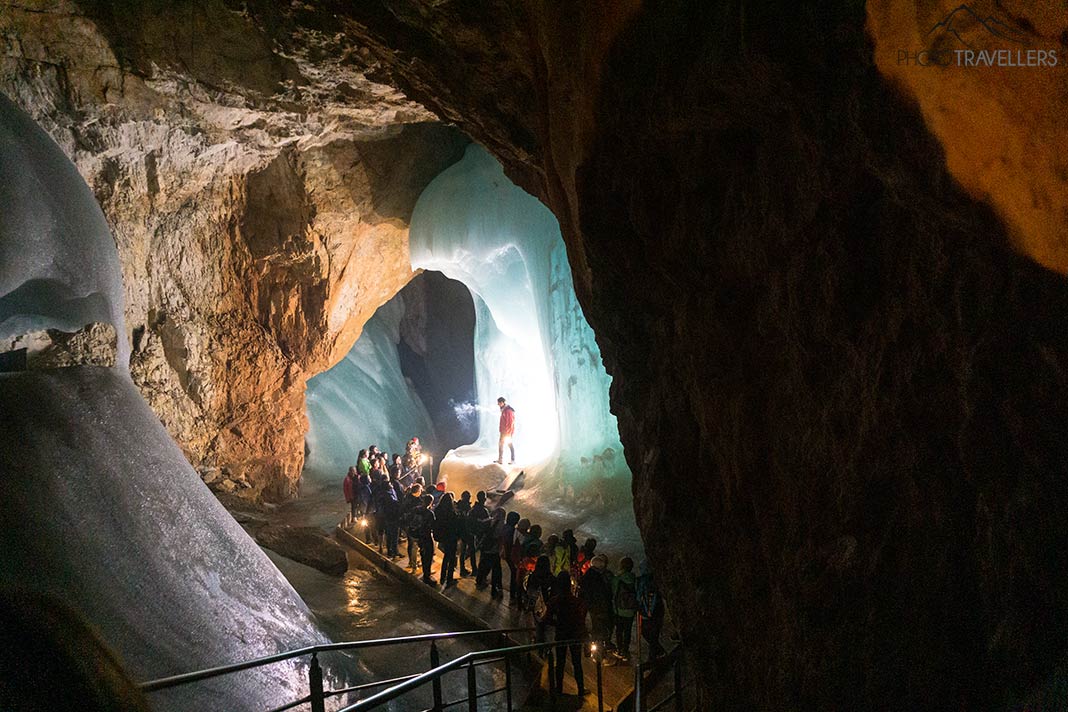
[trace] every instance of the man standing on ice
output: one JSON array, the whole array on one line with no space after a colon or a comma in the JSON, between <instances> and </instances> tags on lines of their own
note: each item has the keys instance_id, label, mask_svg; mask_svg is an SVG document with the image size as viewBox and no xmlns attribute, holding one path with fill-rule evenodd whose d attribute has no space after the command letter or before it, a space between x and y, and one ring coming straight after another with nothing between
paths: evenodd
<instances>
[{"instance_id":1,"label":"man standing on ice","mask_svg":"<svg viewBox=\"0 0 1068 712\"><path fill-rule=\"evenodd\" d=\"M508 445L511 457L509 464L515 464L514 432L515 426L515 412L513 408L507 404L505 397L498 397L497 402L501 412L499 427L499 434L500 432L497 464L503 464L503 451L506 444Z\"/></svg>"}]
</instances>

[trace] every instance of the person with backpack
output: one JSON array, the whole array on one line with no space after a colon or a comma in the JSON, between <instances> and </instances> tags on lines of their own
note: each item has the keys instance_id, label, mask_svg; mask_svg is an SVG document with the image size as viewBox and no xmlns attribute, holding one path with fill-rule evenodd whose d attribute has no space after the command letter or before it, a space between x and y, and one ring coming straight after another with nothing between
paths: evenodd
<instances>
[{"instance_id":1,"label":"person with backpack","mask_svg":"<svg viewBox=\"0 0 1068 712\"><path fill-rule=\"evenodd\" d=\"M642 561L639 567L639 573L636 584L636 592L639 604L639 611L643 617L641 631L643 639L648 643L650 660L663 656L666 652L660 641L664 623L665 610L663 601L650 570L646 561Z\"/></svg>"},{"instance_id":2,"label":"person with backpack","mask_svg":"<svg viewBox=\"0 0 1068 712\"><path fill-rule=\"evenodd\" d=\"M399 547L401 504L404 496L404 489L399 480L390 475L388 480L388 484L392 491L387 498L386 507L386 527L387 555L393 560L400 559Z\"/></svg>"},{"instance_id":3,"label":"person with backpack","mask_svg":"<svg viewBox=\"0 0 1068 712\"><path fill-rule=\"evenodd\" d=\"M379 553L383 553L384 545L386 555L392 558L397 556L395 536L390 536L396 532L397 504L396 490L389 481L388 477L380 468L371 470L377 476L372 486L372 502L375 514L375 522L376 542L378 546Z\"/></svg>"},{"instance_id":4,"label":"person with backpack","mask_svg":"<svg viewBox=\"0 0 1068 712\"><path fill-rule=\"evenodd\" d=\"M554 670L555 688L558 693L562 693L567 653L570 653L578 696L584 696L585 692L582 665L582 640L586 635L586 607L584 602L573 594L570 573L563 570L556 578L552 597L547 605L546 620L548 624L554 626L554 640L559 642L568 641L576 641L565 645L558 646L555 650Z\"/></svg>"},{"instance_id":5,"label":"person with backpack","mask_svg":"<svg viewBox=\"0 0 1068 712\"><path fill-rule=\"evenodd\" d=\"M500 537L501 553L501 558L509 570L509 604L517 599L516 582L516 568L513 558L513 550L515 546L515 535L516 527L520 520L519 512L509 511L505 517Z\"/></svg>"},{"instance_id":6,"label":"person with backpack","mask_svg":"<svg viewBox=\"0 0 1068 712\"><path fill-rule=\"evenodd\" d=\"M571 560L569 548L561 541L557 535L553 534L546 540L546 551L550 558L551 569L554 576L558 575L562 572L566 572L570 574L570 568Z\"/></svg>"},{"instance_id":7,"label":"person with backpack","mask_svg":"<svg viewBox=\"0 0 1068 712\"><path fill-rule=\"evenodd\" d=\"M461 533L458 550L459 554L460 576L462 578L469 576L475 571L475 548L473 526L470 518L471 508L471 494L468 490L464 490L455 504L457 513L461 521L460 529ZM469 571L467 565L468 558L472 563Z\"/></svg>"},{"instance_id":8,"label":"person with backpack","mask_svg":"<svg viewBox=\"0 0 1068 712\"><path fill-rule=\"evenodd\" d=\"M511 570L510 591L510 601L520 605L524 603L523 585L525 574L523 548L523 544L528 534L531 524L529 519L520 518L515 527L509 561Z\"/></svg>"},{"instance_id":9,"label":"person with backpack","mask_svg":"<svg viewBox=\"0 0 1068 712\"><path fill-rule=\"evenodd\" d=\"M356 500L356 516L364 517L370 513L371 505L371 492L370 463L365 456L360 462L367 462L367 468L366 473L362 465L357 465L357 476L354 485L354 496Z\"/></svg>"},{"instance_id":10,"label":"person with backpack","mask_svg":"<svg viewBox=\"0 0 1068 712\"><path fill-rule=\"evenodd\" d=\"M468 524L473 545L471 555L471 563L472 571L477 571L475 553L479 548L480 541L489 528L490 522L490 514L486 505L487 493L479 490L476 494L476 500L469 513Z\"/></svg>"},{"instance_id":11,"label":"person with backpack","mask_svg":"<svg viewBox=\"0 0 1068 712\"><path fill-rule=\"evenodd\" d=\"M418 511L422 505L423 490L421 484L416 483L409 487L401 501L400 514L400 524L406 533L407 543L408 568L414 574L418 569L418 561L417 557L418 547L418 536L416 530L419 524L420 516Z\"/></svg>"},{"instance_id":12,"label":"person with backpack","mask_svg":"<svg viewBox=\"0 0 1068 712\"><path fill-rule=\"evenodd\" d=\"M434 559L434 538L433 533L436 522L436 518L432 506L434 501L432 496L428 494L423 494L420 500L420 506L415 510L416 515L412 520L412 527L411 532L418 543L422 569L422 581L429 585L436 585L436 581L430 576Z\"/></svg>"},{"instance_id":13,"label":"person with backpack","mask_svg":"<svg viewBox=\"0 0 1068 712\"><path fill-rule=\"evenodd\" d=\"M612 649L612 639L615 621L614 617L612 575L607 568L607 559L602 554L592 557L591 564L579 581L579 594L585 603L590 617L592 638L606 653Z\"/></svg>"},{"instance_id":14,"label":"person with backpack","mask_svg":"<svg viewBox=\"0 0 1068 712\"><path fill-rule=\"evenodd\" d=\"M505 513L503 509L496 509L493 513L486 532L482 534L479 545L479 566L476 576L476 589L485 590L487 575L491 581L491 598L503 598L501 558L501 538L505 529L504 521Z\"/></svg>"},{"instance_id":15,"label":"person with backpack","mask_svg":"<svg viewBox=\"0 0 1068 712\"><path fill-rule=\"evenodd\" d=\"M622 661L627 662L629 655L634 620L638 610L639 604L636 591L637 581L633 572L634 562L630 557L624 557L620 562L620 573L612 580L613 607L615 619L617 653Z\"/></svg>"},{"instance_id":16,"label":"person with backpack","mask_svg":"<svg viewBox=\"0 0 1068 712\"><path fill-rule=\"evenodd\" d=\"M456 512L452 492L446 492L435 506L435 524L434 535L443 554L443 562L440 576L442 588L447 588L456 584L455 573L458 541L460 537L460 527L462 522Z\"/></svg>"},{"instance_id":17,"label":"person with backpack","mask_svg":"<svg viewBox=\"0 0 1068 712\"><path fill-rule=\"evenodd\" d=\"M535 561L535 565L526 582L527 598L527 606L534 618L536 634L535 641L540 643L546 641L546 631L548 623L546 616L548 602L551 598L554 581L550 568L549 557L540 554Z\"/></svg>"}]
</instances>

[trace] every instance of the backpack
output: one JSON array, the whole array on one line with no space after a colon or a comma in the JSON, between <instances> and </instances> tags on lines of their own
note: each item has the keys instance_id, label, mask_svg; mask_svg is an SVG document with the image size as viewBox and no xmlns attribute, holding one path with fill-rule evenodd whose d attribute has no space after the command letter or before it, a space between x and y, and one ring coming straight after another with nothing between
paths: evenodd
<instances>
[{"instance_id":1,"label":"backpack","mask_svg":"<svg viewBox=\"0 0 1068 712\"><path fill-rule=\"evenodd\" d=\"M614 599L614 607L616 611L625 610L636 610L638 607L638 601L634 586L620 579L616 591Z\"/></svg>"},{"instance_id":2,"label":"backpack","mask_svg":"<svg viewBox=\"0 0 1068 712\"><path fill-rule=\"evenodd\" d=\"M420 527L422 520L418 507L410 503L405 503L406 505L402 512L400 524L403 528L413 533Z\"/></svg>"},{"instance_id":3,"label":"backpack","mask_svg":"<svg viewBox=\"0 0 1068 712\"><path fill-rule=\"evenodd\" d=\"M545 622L548 612L548 607L540 587L533 599L533 605L532 609L534 618L537 622Z\"/></svg>"}]
</instances>

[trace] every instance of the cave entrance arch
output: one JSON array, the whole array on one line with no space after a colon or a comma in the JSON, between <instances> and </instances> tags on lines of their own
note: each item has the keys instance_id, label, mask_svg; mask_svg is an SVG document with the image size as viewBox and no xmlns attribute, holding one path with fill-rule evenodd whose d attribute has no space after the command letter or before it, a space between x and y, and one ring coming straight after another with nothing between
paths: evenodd
<instances>
[{"instance_id":1,"label":"cave entrance arch","mask_svg":"<svg viewBox=\"0 0 1068 712\"><path fill-rule=\"evenodd\" d=\"M634 521L628 470L608 396L611 380L605 371L597 342L577 300L565 247L557 219L542 203L509 181L498 161L477 144L470 145L462 160L443 171L425 188L414 209L410 225L409 246L413 268L436 270L465 284L476 297L475 362L479 409L484 413L476 446L455 451L440 465L452 491L490 489L506 484L522 469L526 475L515 506L553 529L576 528L633 553L642 547ZM497 399L502 394L517 409L517 468L503 468L492 464L497 455Z\"/></svg>"},{"instance_id":2,"label":"cave entrance arch","mask_svg":"<svg viewBox=\"0 0 1068 712\"><path fill-rule=\"evenodd\" d=\"M334 367L308 381L307 402L309 425L305 474L311 481L341 480L350 465L355 464L358 451L373 443L385 452L402 452L408 439L415 434L437 461L447 450L474 441L478 431L478 413L470 413L458 418L456 405L474 400L474 350L475 308L470 292L464 285L430 269L417 275L370 318L350 352Z\"/></svg>"}]
</instances>

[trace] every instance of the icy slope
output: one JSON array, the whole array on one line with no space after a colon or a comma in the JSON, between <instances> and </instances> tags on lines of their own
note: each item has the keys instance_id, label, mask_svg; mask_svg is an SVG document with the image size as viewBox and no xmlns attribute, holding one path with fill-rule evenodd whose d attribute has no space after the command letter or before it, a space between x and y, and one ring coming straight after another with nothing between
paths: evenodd
<instances>
[{"instance_id":1,"label":"icy slope","mask_svg":"<svg viewBox=\"0 0 1068 712\"><path fill-rule=\"evenodd\" d=\"M135 679L147 679L233 662L322 640L303 602L273 565L205 487L128 378L121 370L76 366L52 371L0 374L0 475L5 496L0 499L2 584L25 586L53 593L85 615L122 658ZM152 696L162 710L263 710L307 692L302 670L279 664L259 672L248 672Z\"/></svg>"},{"instance_id":2,"label":"icy slope","mask_svg":"<svg viewBox=\"0 0 1068 712\"><path fill-rule=\"evenodd\" d=\"M7 98L0 93L0 205L4 213L0 222L0 339L50 327L73 333L90 322L111 323L118 333L118 362L124 369L128 363L130 351L123 324L123 292L118 254L104 216L94 197L78 171L47 134Z\"/></svg>"},{"instance_id":3,"label":"icy slope","mask_svg":"<svg viewBox=\"0 0 1068 712\"><path fill-rule=\"evenodd\" d=\"M404 309L401 299L396 297L380 308L367 323L358 341L342 361L329 370L309 380L306 401L310 427L307 437L310 452L305 469L306 475L341 480L350 465L354 465L359 450L373 444L388 452L402 452L408 439L417 434L431 452L434 448L435 436L431 421L426 409L401 372L398 353L399 327Z\"/></svg>"}]
</instances>

